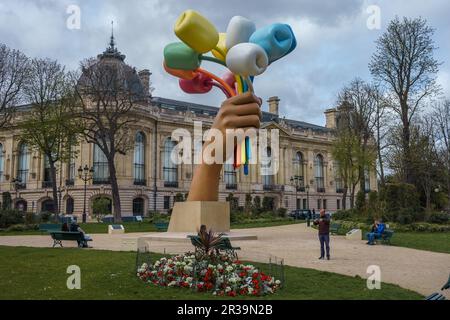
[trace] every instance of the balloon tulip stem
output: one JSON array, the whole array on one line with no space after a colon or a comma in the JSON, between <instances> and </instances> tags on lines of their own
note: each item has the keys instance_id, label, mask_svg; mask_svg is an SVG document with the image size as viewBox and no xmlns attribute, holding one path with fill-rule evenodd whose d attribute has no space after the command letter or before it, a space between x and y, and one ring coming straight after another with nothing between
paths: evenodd
<instances>
[{"instance_id":1,"label":"balloon tulip stem","mask_svg":"<svg viewBox=\"0 0 450 320\"><path fill-rule=\"evenodd\" d=\"M236 95L232 88L222 79L219 77L201 68L197 68L199 69L196 69L196 72L202 73L209 77L210 78L216 81L225 88L225 89L231 97Z\"/></svg>"},{"instance_id":2,"label":"balloon tulip stem","mask_svg":"<svg viewBox=\"0 0 450 320\"><path fill-rule=\"evenodd\" d=\"M245 81L248 87L248 90L252 93L254 93L254 89L253 84L249 77L245 77Z\"/></svg>"},{"instance_id":3,"label":"balloon tulip stem","mask_svg":"<svg viewBox=\"0 0 450 320\"><path fill-rule=\"evenodd\" d=\"M216 63L226 67L226 63L221 60L213 57L202 55L200 59L206 61L208 61Z\"/></svg>"}]
</instances>

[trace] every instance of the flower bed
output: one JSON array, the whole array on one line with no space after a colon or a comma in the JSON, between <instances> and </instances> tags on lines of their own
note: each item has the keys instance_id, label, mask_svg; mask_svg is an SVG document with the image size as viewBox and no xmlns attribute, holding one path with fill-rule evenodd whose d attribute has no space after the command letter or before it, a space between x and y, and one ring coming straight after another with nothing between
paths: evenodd
<instances>
[{"instance_id":1,"label":"flower bed","mask_svg":"<svg viewBox=\"0 0 450 320\"><path fill-rule=\"evenodd\" d=\"M167 287L173 287L190 288L199 292L212 292L213 295L223 296L264 295L273 293L280 288L281 282L268 275L258 270L255 266L248 264L244 264L224 254L216 255L214 259L198 258L192 253L186 253L181 255L176 255L169 258L162 258L151 265L144 264L137 270L137 276L144 281L155 285Z\"/></svg>"}]
</instances>

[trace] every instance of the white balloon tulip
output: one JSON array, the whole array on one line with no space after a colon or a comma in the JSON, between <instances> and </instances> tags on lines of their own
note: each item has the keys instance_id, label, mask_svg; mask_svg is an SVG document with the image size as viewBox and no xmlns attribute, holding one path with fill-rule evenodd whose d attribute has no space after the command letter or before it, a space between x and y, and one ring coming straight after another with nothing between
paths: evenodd
<instances>
[{"instance_id":1,"label":"white balloon tulip","mask_svg":"<svg viewBox=\"0 0 450 320\"><path fill-rule=\"evenodd\" d=\"M250 43L241 43L232 47L228 52L226 59L226 63L231 72L245 77L252 76L256 76L262 74L266 69L269 63L268 57L264 49L260 46L256 44Z\"/></svg>"}]
</instances>

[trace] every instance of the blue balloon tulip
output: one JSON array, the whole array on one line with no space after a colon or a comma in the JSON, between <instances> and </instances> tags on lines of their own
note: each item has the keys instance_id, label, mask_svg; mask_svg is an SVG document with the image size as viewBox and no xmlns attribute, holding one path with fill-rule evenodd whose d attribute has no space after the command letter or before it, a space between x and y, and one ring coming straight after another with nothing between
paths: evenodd
<instances>
[{"instance_id":1,"label":"blue balloon tulip","mask_svg":"<svg viewBox=\"0 0 450 320\"><path fill-rule=\"evenodd\" d=\"M261 46L266 52L269 58L269 64L281 58L294 50L297 44L294 34L290 26L286 24L275 23L266 27L259 29L254 32L250 38L249 42L257 44Z\"/></svg>"}]
</instances>

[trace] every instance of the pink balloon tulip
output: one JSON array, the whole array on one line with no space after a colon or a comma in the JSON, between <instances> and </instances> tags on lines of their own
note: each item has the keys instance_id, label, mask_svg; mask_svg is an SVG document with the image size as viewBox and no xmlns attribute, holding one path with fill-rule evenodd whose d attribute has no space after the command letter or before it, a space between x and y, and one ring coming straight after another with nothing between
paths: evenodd
<instances>
[{"instance_id":1,"label":"pink balloon tulip","mask_svg":"<svg viewBox=\"0 0 450 320\"><path fill-rule=\"evenodd\" d=\"M181 79L179 81L180 88L185 92L191 94L202 94L207 93L212 90L213 84L213 80L205 75L201 73L197 73L195 77L191 80Z\"/></svg>"},{"instance_id":2,"label":"pink balloon tulip","mask_svg":"<svg viewBox=\"0 0 450 320\"><path fill-rule=\"evenodd\" d=\"M236 79L234 74L230 72L228 72L222 76L222 78L230 87L234 89L235 87Z\"/></svg>"}]
</instances>

